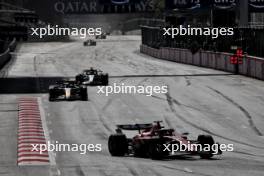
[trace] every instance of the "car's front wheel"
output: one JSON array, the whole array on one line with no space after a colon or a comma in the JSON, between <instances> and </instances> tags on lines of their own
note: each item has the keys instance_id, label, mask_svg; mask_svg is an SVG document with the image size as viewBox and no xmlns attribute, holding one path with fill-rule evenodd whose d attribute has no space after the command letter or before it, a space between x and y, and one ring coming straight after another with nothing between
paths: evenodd
<instances>
[{"instance_id":1,"label":"car's front wheel","mask_svg":"<svg viewBox=\"0 0 264 176\"><path fill-rule=\"evenodd\" d=\"M55 101L55 97L53 92L51 90L49 93L49 100L50 102Z\"/></svg>"},{"instance_id":2,"label":"car's front wheel","mask_svg":"<svg viewBox=\"0 0 264 176\"><path fill-rule=\"evenodd\" d=\"M108 149L109 151L112 156L124 156L128 151L128 144L126 136L123 134L114 134L110 136L108 140Z\"/></svg>"},{"instance_id":3,"label":"car's front wheel","mask_svg":"<svg viewBox=\"0 0 264 176\"><path fill-rule=\"evenodd\" d=\"M164 156L163 147L162 149L162 144L158 142L152 142L154 143L150 143L149 146L149 152L148 150L149 156L150 158L155 160L159 160L163 158Z\"/></svg>"},{"instance_id":4,"label":"car's front wheel","mask_svg":"<svg viewBox=\"0 0 264 176\"><path fill-rule=\"evenodd\" d=\"M213 137L210 135L199 135L197 140L200 145L201 143L202 148L203 146L203 151L201 151L200 157L204 159L208 159L212 157L213 157L213 153L212 150L213 150L212 148L215 142L214 141ZM207 151L204 151L205 148L209 148L211 150Z\"/></svg>"},{"instance_id":5,"label":"car's front wheel","mask_svg":"<svg viewBox=\"0 0 264 176\"><path fill-rule=\"evenodd\" d=\"M109 78L108 74L104 76L103 76L102 80L103 78L103 85L107 86L109 83Z\"/></svg>"}]
</instances>

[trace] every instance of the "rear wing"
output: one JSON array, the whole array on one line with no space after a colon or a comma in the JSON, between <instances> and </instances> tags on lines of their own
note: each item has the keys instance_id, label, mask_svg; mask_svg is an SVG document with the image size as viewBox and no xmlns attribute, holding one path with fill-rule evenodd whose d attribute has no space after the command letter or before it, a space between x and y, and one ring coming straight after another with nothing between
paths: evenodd
<instances>
[{"instance_id":1,"label":"rear wing","mask_svg":"<svg viewBox=\"0 0 264 176\"><path fill-rule=\"evenodd\" d=\"M144 129L142 130L147 129L151 129L153 126L153 124L136 124L132 125L128 124L129 125L117 125L118 130L119 129L126 130L140 130Z\"/></svg>"}]
</instances>

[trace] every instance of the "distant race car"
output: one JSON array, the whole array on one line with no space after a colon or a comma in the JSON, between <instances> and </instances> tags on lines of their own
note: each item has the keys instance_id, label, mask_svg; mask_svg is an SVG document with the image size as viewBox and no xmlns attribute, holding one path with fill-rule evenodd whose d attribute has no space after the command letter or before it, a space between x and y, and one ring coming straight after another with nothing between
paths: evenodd
<instances>
[{"instance_id":1,"label":"distant race car","mask_svg":"<svg viewBox=\"0 0 264 176\"><path fill-rule=\"evenodd\" d=\"M83 85L79 85L76 81L66 80L61 80L63 81L59 81L54 85L50 85L49 88L49 101L62 100L78 100L87 101L88 99L87 87Z\"/></svg>"},{"instance_id":2,"label":"distant race car","mask_svg":"<svg viewBox=\"0 0 264 176\"><path fill-rule=\"evenodd\" d=\"M96 35L95 38L98 39L106 39L107 34L105 33L100 34L102 35Z\"/></svg>"},{"instance_id":3,"label":"distant race car","mask_svg":"<svg viewBox=\"0 0 264 176\"><path fill-rule=\"evenodd\" d=\"M80 75L79 73L76 77L76 81L80 84L85 85L92 85L96 86L103 85L108 85L108 80L109 78L108 74L103 73L101 70L98 70L91 68L87 70L84 70Z\"/></svg>"},{"instance_id":4,"label":"distant race car","mask_svg":"<svg viewBox=\"0 0 264 176\"><path fill-rule=\"evenodd\" d=\"M86 46L96 46L96 41L90 39L85 41L84 41L83 45Z\"/></svg>"},{"instance_id":5,"label":"distant race car","mask_svg":"<svg viewBox=\"0 0 264 176\"><path fill-rule=\"evenodd\" d=\"M174 129L165 129L161 125L161 121L156 121L152 124L135 124L121 125L117 125L116 133L109 136L108 143L108 147L109 151L112 156L119 156L132 155L138 157L150 158L155 159L160 159L167 158L171 156L182 155L197 155L203 158L209 159L214 155L219 155L223 153L219 148L219 144L214 142L213 136L207 135L199 135L197 140L191 140L187 139L187 134L177 134ZM173 150L174 149L181 144L200 144L201 148L188 148L184 151L178 151L166 150L165 146L169 147L168 148L173 146ZM138 134L131 138L127 138L127 136L121 130L138 130ZM210 147L213 147L213 145L218 147L217 152L213 151ZM210 149L205 151L206 146L208 145Z\"/></svg>"}]
</instances>

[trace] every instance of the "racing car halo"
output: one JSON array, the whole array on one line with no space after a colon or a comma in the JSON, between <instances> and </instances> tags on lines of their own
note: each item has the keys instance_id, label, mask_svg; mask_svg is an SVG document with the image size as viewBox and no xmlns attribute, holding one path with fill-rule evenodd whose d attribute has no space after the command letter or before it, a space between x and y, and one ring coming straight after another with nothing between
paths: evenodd
<instances>
[{"instance_id":1,"label":"racing car halo","mask_svg":"<svg viewBox=\"0 0 264 176\"><path fill-rule=\"evenodd\" d=\"M184 155L197 155L204 159L208 159L216 155L222 154L222 151L218 148L216 154L212 149L213 145L219 146L220 144L214 142L213 136L207 135L199 135L197 140L188 140L186 134L177 134L174 129L165 129L161 124L162 121L155 121L154 123L146 124L135 124L121 125L117 125L116 134L109 135L108 144L108 150L112 156L119 156L132 155L138 157L150 158L155 159L161 159L176 155L175 151L170 151L165 149L165 147L172 146L178 146L182 143L187 144L196 144L201 146L201 148L188 148L184 151L177 151L177 154ZM127 138L127 136L121 130L138 130L138 134L131 138ZM204 151L206 146L209 146L209 150Z\"/></svg>"},{"instance_id":2,"label":"racing car halo","mask_svg":"<svg viewBox=\"0 0 264 176\"><path fill-rule=\"evenodd\" d=\"M50 85L49 88L49 101L62 100L81 100L86 101L88 100L87 87L83 85L79 85L76 81L68 80L63 80L61 81L57 81L55 85Z\"/></svg>"}]
</instances>

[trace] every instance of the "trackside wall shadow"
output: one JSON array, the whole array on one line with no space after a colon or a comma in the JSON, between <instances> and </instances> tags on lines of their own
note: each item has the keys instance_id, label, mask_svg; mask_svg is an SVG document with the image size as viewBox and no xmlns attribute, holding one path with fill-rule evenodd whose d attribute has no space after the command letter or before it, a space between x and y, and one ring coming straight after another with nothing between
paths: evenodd
<instances>
[{"instance_id":1,"label":"trackside wall shadow","mask_svg":"<svg viewBox=\"0 0 264 176\"><path fill-rule=\"evenodd\" d=\"M13 78L0 78L0 94L10 94L37 93L47 93L48 91L49 85L54 84L58 81L64 79L68 79L64 77L15 77Z\"/></svg>"}]
</instances>

